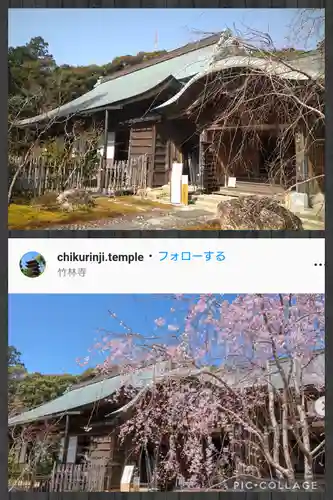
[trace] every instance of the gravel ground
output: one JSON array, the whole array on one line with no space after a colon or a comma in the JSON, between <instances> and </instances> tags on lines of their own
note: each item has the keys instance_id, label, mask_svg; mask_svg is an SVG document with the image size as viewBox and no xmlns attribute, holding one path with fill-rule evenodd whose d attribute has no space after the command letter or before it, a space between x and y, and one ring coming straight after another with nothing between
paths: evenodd
<instances>
[{"instance_id":1,"label":"gravel ground","mask_svg":"<svg viewBox=\"0 0 333 500\"><path fill-rule=\"evenodd\" d=\"M49 229L62 230L131 230L160 230L181 229L206 223L214 218L214 213L210 210L200 209L193 206L185 208L177 208L170 211L166 211L155 209L144 214L132 214L127 216L110 219L104 219L95 221L70 224L55 226ZM324 223L316 222L302 218L303 226L305 230L309 229L316 230L324 229Z\"/></svg>"},{"instance_id":2,"label":"gravel ground","mask_svg":"<svg viewBox=\"0 0 333 500\"><path fill-rule=\"evenodd\" d=\"M168 212L162 211L158 213L156 210L144 215L125 216L120 218L99 220L91 222L78 223L52 227L52 229L59 230L103 230L107 229L114 230L154 230L181 229L206 222L212 219L212 213L208 211L195 209L180 209Z\"/></svg>"}]
</instances>

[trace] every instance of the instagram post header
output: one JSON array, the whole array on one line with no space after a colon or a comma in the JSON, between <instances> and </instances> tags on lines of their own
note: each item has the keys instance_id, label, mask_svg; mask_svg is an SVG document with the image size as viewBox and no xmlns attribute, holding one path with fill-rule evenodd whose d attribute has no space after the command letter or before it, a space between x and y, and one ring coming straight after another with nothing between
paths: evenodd
<instances>
[{"instance_id":1,"label":"instagram post header","mask_svg":"<svg viewBox=\"0 0 333 500\"><path fill-rule=\"evenodd\" d=\"M256 293L259 288L263 292L274 293L278 290L292 290L298 293L324 293L325 255L325 239L319 239L164 239L111 239L107 240L95 239L76 239L9 239L9 263L8 286L9 293L25 293L29 294L48 293L176 293L219 293L222 286L224 293Z\"/></svg>"}]
</instances>

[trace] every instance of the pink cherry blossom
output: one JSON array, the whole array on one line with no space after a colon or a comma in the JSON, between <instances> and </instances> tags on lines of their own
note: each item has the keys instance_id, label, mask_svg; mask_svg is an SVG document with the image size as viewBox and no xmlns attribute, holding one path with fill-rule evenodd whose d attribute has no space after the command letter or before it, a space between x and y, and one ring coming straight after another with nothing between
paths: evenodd
<instances>
[{"instance_id":1,"label":"pink cherry blossom","mask_svg":"<svg viewBox=\"0 0 333 500\"><path fill-rule=\"evenodd\" d=\"M230 476L229 464L234 474L237 467L241 467L244 473L259 475L264 463L275 477L283 477L291 482L295 473L288 465L289 447L282 447L283 422L280 417L286 410L288 415L288 435L293 434L304 454L307 478L311 476L311 455L305 427L300 431L298 423L306 414L305 394L295 373L303 374L325 344L325 297L317 294L258 294L253 295L238 295L232 301L223 295L203 295L190 300L178 294L171 313L175 314L185 306L183 318L177 325L168 318L159 318L154 322L164 333L159 337L149 333L134 333L128 330L123 336L111 334L102 338L107 358L100 368L106 370L116 364L121 373L129 375L144 365L160 365L161 361L169 361L168 370L163 376L157 377L147 389L143 389L120 429L120 439L130 439L137 453L148 443L159 452L154 477L158 482L179 481L192 488L210 488L217 477L223 482ZM138 393L127 383L121 392L115 396L115 401L123 400L125 393L129 401ZM261 465L255 467L236 451L250 445L250 453ZM273 386L272 377L274 369L280 381L278 388ZM272 412L271 400L280 410L277 416ZM323 385L319 376L316 390L323 391ZM230 435L230 425L234 431ZM239 437L234 433L239 429Z\"/></svg>"}]
</instances>

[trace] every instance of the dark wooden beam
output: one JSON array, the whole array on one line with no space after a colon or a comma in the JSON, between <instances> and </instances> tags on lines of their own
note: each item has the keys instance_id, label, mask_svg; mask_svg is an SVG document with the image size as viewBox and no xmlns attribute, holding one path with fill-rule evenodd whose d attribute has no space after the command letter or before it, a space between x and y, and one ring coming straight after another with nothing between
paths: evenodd
<instances>
[{"instance_id":1,"label":"dark wooden beam","mask_svg":"<svg viewBox=\"0 0 333 500\"><path fill-rule=\"evenodd\" d=\"M161 115L155 115L149 115L145 117L140 118L136 118L130 119L123 121L119 122L119 125L129 125L129 126L141 123L152 122L158 122L162 121L162 119Z\"/></svg>"},{"instance_id":2,"label":"dark wooden beam","mask_svg":"<svg viewBox=\"0 0 333 500\"><path fill-rule=\"evenodd\" d=\"M269 131L275 130L277 131L281 131L286 129L291 125L285 124L279 124L281 125L273 124L259 124L257 125L241 125L229 126L213 125L206 128L207 131L215 131L222 130L220 131L229 130L235 130L237 129L244 130Z\"/></svg>"},{"instance_id":3,"label":"dark wooden beam","mask_svg":"<svg viewBox=\"0 0 333 500\"><path fill-rule=\"evenodd\" d=\"M84 110L78 114L86 116L84 115L90 116L94 114L95 113L105 111L111 111L122 110L124 106L120 105L113 105L111 106L103 106L95 108L93 108L88 110Z\"/></svg>"}]
</instances>

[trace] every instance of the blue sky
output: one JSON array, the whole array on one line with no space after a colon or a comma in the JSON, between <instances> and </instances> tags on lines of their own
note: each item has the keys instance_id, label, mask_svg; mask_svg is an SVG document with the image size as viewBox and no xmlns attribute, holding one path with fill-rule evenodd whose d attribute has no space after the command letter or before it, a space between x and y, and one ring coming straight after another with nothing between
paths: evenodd
<instances>
[{"instance_id":1,"label":"blue sky","mask_svg":"<svg viewBox=\"0 0 333 500\"><path fill-rule=\"evenodd\" d=\"M146 295L42 295L10 294L9 299L9 345L14 345L22 354L22 359L29 371L37 371L43 373L79 373L83 371L75 361L78 357L83 358L88 354L88 350L101 335L98 329L107 329L116 332L124 331L119 327L117 322L109 317L108 311L112 311L134 331L147 335L153 332L155 327L154 320L160 317L166 317L180 322L185 316L187 308L187 303L178 302L176 306L174 300L170 296ZM96 353L92 367L102 360ZM177 312L174 316L170 312L171 306L175 306ZM233 300L236 295L225 295L224 299Z\"/></svg>"},{"instance_id":2,"label":"blue sky","mask_svg":"<svg viewBox=\"0 0 333 500\"><path fill-rule=\"evenodd\" d=\"M247 27L263 32L268 32L278 48L290 45L290 38L293 34L290 28L297 14L298 9L9 9L8 28L8 45L13 46L24 45L33 37L42 36L49 45L49 49L58 64L82 65L95 64L103 64L111 61L114 57L129 54L135 54L141 51L153 51L157 32L158 48L169 50L196 40L203 35L234 27L244 33Z\"/></svg>"},{"instance_id":3,"label":"blue sky","mask_svg":"<svg viewBox=\"0 0 333 500\"><path fill-rule=\"evenodd\" d=\"M189 295L177 300L170 295L124 295L70 294L66 295L52 294L9 294L9 321L8 344L16 347L22 354L22 359L28 371L52 374L63 373L79 374L89 366L95 366L104 359L96 351L90 364L83 368L78 365L77 358L82 359L89 354L89 349L108 331L114 333L124 333L124 329L118 324L121 320L134 332L141 334L147 338L155 334L159 335L159 342L172 343L170 336L168 342L167 337L175 334L164 327L158 328L155 324L156 318L165 318L168 324L184 325L189 306L198 300L199 296ZM225 294L216 296L219 303L221 300L234 301L238 295ZM109 310L117 315L118 321L110 318ZM200 314L197 318L200 325ZM323 347L322 343L316 347ZM202 331L201 325L198 331ZM174 312L169 311L173 308Z\"/></svg>"}]
</instances>

